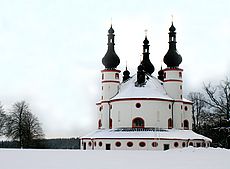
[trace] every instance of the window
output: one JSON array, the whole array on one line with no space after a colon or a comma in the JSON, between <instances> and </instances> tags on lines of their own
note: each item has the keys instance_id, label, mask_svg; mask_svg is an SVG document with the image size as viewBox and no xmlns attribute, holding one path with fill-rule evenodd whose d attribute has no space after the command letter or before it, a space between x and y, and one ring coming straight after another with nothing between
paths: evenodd
<instances>
[{"instance_id":1,"label":"window","mask_svg":"<svg viewBox=\"0 0 230 169\"><path fill-rule=\"evenodd\" d=\"M173 125L173 122L171 118L169 118L168 121L168 129L172 129Z\"/></svg>"},{"instance_id":2,"label":"window","mask_svg":"<svg viewBox=\"0 0 230 169\"><path fill-rule=\"evenodd\" d=\"M188 109L187 105L186 107L185 105L185 111L189 110Z\"/></svg>"},{"instance_id":3,"label":"window","mask_svg":"<svg viewBox=\"0 0 230 169\"><path fill-rule=\"evenodd\" d=\"M144 128L144 120L142 118L138 117L134 119L133 119L132 123L132 127L135 128Z\"/></svg>"},{"instance_id":4,"label":"window","mask_svg":"<svg viewBox=\"0 0 230 169\"><path fill-rule=\"evenodd\" d=\"M144 142L140 142L139 145L141 147L145 147L146 145L146 143Z\"/></svg>"},{"instance_id":5,"label":"window","mask_svg":"<svg viewBox=\"0 0 230 169\"><path fill-rule=\"evenodd\" d=\"M186 143L184 141L182 144L182 147L185 147Z\"/></svg>"},{"instance_id":6,"label":"window","mask_svg":"<svg viewBox=\"0 0 230 169\"><path fill-rule=\"evenodd\" d=\"M182 95L180 95L181 100L182 99Z\"/></svg>"},{"instance_id":7,"label":"window","mask_svg":"<svg viewBox=\"0 0 230 169\"><path fill-rule=\"evenodd\" d=\"M120 147L121 145L121 141L120 143L119 141L115 143L116 147Z\"/></svg>"},{"instance_id":8,"label":"window","mask_svg":"<svg viewBox=\"0 0 230 169\"><path fill-rule=\"evenodd\" d=\"M189 128L189 124L188 120L184 120L184 130L188 130Z\"/></svg>"},{"instance_id":9,"label":"window","mask_svg":"<svg viewBox=\"0 0 230 169\"><path fill-rule=\"evenodd\" d=\"M103 96L101 96L101 100L103 100Z\"/></svg>"},{"instance_id":10,"label":"window","mask_svg":"<svg viewBox=\"0 0 230 169\"><path fill-rule=\"evenodd\" d=\"M128 142L127 145L128 147L132 147L133 146L133 142Z\"/></svg>"},{"instance_id":11,"label":"window","mask_svg":"<svg viewBox=\"0 0 230 169\"><path fill-rule=\"evenodd\" d=\"M196 143L197 148L198 147L201 147L201 143Z\"/></svg>"},{"instance_id":12,"label":"window","mask_svg":"<svg viewBox=\"0 0 230 169\"><path fill-rule=\"evenodd\" d=\"M179 77L182 78L182 72L179 72Z\"/></svg>"},{"instance_id":13,"label":"window","mask_svg":"<svg viewBox=\"0 0 230 169\"><path fill-rule=\"evenodd\" d=\"M169 109L171 109L171 104L169 104Z\"/></svg>"},{"instance_id":14,"label":"window","mask_svg":"<svg viewBox=\"0 0 230 169\"><path fill-rule=\"evenodd\" d=\"M109 129L112 129L112 119L110 117L109 124Z\"/></svg>"},{"instance_id":15,"label":"window","mask_svg":"<svg viewBox=\"0 0 230 169\"><path fill-rule=\"evenodd\" d=\"M102 142L99 142L99 146L101 147L102 146Z\"/></svg>"},{"instance_id":16,"label":"window","mask_svg":"<svg viewBox=\"0 0 230 169\"><path fill-rule=\"evenodd\" d=\"M156 142L152 142L152 147L157 147L158 145L158 143Z\"/></svg>"},{"instance_id":17,"label":"window","mask_svg":"<svg viewBox=\"0 0 230 169\"><path fill-rule=\"evenodd\" d=\"M179 143L178 142L174 142L174 147L178 147L179 145Z\"/></svg>"},{"instance_id":18,"label":"window","mask_svg":"<svg viewBox=\"0 0 230 169\"><path fill-rule=\"evenodd\" d=\"M88 142L88 146L91 147L92 143L90 142Z\"/></svg>"},{"instance_id":19,"label":"window","mask_svg":"<svg viewBox=\"0 0 230 169\"><path fill-rule=\"evenodd\" d=\"M166 78L166 72L164 72L164 78Z\"/></svg>"},{"instance_id":20,"label":"window","mask_svg":"<svg viewBox=\"0 0 230 169\"><path fill-rule=\"evenodd\" d=\"M111 148L111 144L106 144L106 150L110 150Z\"/></svg>"},{"instance_id":21,"label":"window","mask_svg":"<svg viewBox=\"0 0 230 169\"><path fill-rule=\"evenodd\" d=\"M96 142L94 142L94 146L96 147Z\"/></svg>"},{"instance_id":22,"label":"window","mask_svg":"<svg viewBox=\"0 0 230 169\"><path fill-rule=\"evenodd\" d=\"M141 104L140 103L136 103L136 108L140 108L141 106Z\"/></svg>"},{"instance_id":23,"label":"window","mask_svg":"<svg viewBox=\"0 0 230 169\"><path fill-rule=\"evenodd\" d=\"M164 150L168 150L169 148L169 144L164 144Z\"/></svg>"},{"instance_id":24,"label":"window","mask_svg":"<svg viewBox=\"0 0 230 169\"><path fill-rule=\"evenodd\" d=\"M193 146L193 142L191 142L190 141L189 146Z\"/></svg>"},{"instance_id":25,"label":"window","mask_svg":"<svg viewBox=\"0 0 230 169\"><path fill-rule=\"evenodd\" d=\"M182 85L180 85L180 89L182 90Z\"/></svg>"},{"instance_id":26,"label":"window","mask_svg":"<svg viewBox=\"0 0 230 169\"><path fill-rule=\"evenodd\" d=\"M101 120L102 119L99 119L98 124L98 129L100 129L102 125Z\"/></svg>"},{"instance_id":27,"label":"window","mask_svg":"<svg viewBox=\"0 0 230 169\"><path fill-rule=\"evenodd\" d=\"M102 81L104 78L104 74L102 74Z\"/></svg>"},{"instance_id":28,"label":"window","mask_svg":"<svg viewBox=\"0 0 230 169\"><path fill-rule=\"evenodd\" d=\"M83 150L86 150L86 142L84 142L83 145Z\"/></svg>"},{"instance_id":29,"label":"window","mask_svg":"<svg viewBox=\"0 0 230 169\"><path fill-rule=\"evenodd\" d=\"M181 109L182 111L183 107L181 104Z\"/></svg>"},{"instance_id":30,"label":"window","mask_svg":"<svg viewBox=\"0 0 230 169\"><path fill-rule=\"evenodd\" d=\"M102 89L103 91L103 87L102 85Z\"/></svg>"},{"instance_id":31,"label":"window","mask_svg":"<svg viewBox=\"0 0 230 169\"><path fill-rule=\"evenodd\" d=\"M115 73L115 79L119 79L119 73Z\"/></svg>"}]
</instances>

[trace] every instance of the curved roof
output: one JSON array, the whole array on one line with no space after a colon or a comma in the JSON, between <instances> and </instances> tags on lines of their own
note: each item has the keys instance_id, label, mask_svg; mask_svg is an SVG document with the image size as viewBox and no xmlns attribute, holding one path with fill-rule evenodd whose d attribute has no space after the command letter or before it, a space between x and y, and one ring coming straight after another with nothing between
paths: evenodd
<instances>
[{"instance_id":1,"label":"curved roof","mask_svg":"<svg viewBox=\"0 0 230 169\"><path fill-rule=\"evenodd\" d=\"M122 99L133 98L152 98L168 100L173 100L172 98L168 96L163 86L159 80L153 76L147 75L146 79L146 83L142 86L136 86L135 83L137 80L137 76L135 75L128 80L122 83L121 84L118 93L112 98L110 100Z\"/></svg>"}]
</instances>

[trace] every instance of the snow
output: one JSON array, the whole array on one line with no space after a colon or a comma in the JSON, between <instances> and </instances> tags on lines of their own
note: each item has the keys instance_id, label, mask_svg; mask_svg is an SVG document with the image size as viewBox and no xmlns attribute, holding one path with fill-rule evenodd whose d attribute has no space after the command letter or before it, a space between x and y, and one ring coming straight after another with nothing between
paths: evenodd
<instances>
[{"instance_id":1,"label":"snow","mask_svg":"<svg viewBox=\"0 0 230 169\"><path fill-rule=\"evenodd\" d=\"M129 98L154 98L161 99L172 100L172 98L168 96L163 86L157 78L148 75L149 79L147 80L145 85L141 87L136 87L135 84L136 80L137 82L137 77L138 76L134 75L127 81L121 84L120 87L118 94L111 99L111 100Z\"/></svg>"},{"instance_id":2,"label":"snow","mask_svg":"<svg viewBox=\"0 0 230 169\"><path fill-rule=\"evenodd\" d=\"M153 138L176 139L190 139L194 140L199 139L208 141L212 142L210 141L212 140L204 136L200 135L196 133L191 130L181 130L171 129L157 130L159 129L153 130L146 130L148 131L142 130L138 130L126 131L125 129L123 132L121 128L121 130L115 129L106 130L100 129L101 130L96 130L96 131L89 134L81 138L88 138Z\"/></svg>"},{"instance_id":3,"label":"snow","mask_svg":"<svg viewBox=\"0 0 230 169\"><path fill-rule=\"evenodd\" d=\"M167 169L171 168L176 169L229 169L229 164L230 150L223 149L217 148L195 148L189 147L182 149L174 149L166 151L95 151L67 150L32 150L0 149L0 168L3 169L119 169L130 169L128 168L137 169L151 169L155 168L162 169Z\"/></svg>"}]
</instances>

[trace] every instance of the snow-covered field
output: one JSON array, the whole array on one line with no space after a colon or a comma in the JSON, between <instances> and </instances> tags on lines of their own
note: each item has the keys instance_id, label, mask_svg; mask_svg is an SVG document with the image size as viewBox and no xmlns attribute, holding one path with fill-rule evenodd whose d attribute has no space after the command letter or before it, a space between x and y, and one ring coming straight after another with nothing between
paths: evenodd
<instances>
[{"instance_id":1,"label":"snow-covered field","mask_svg":"<svg viewBox=\"0 0 230 169\"><path fill-rule=\"evenodd\" d=\"M92 151L68 150L26 150L4 149L0 149L0 169L230 169L230 150L216 148L194 148L191 147L187 148L174 150L162 151Z\"/></svg>"}]
</instances>

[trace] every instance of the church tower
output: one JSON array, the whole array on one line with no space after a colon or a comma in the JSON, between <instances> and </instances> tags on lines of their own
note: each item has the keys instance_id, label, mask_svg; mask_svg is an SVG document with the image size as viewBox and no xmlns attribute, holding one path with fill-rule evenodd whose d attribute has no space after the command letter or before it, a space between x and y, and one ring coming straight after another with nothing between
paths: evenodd
<instances>
[{"instance_id":1,"label":"church tower","mask_svg":"<svg viewBox=\"0 0 230 169\"><path fill-rule=\"evenodd\" d=\"M182 62L182 58L180 54L178 52L176 48L176 29L172 23L171 27L169 29L169 47L168 51L164 57L164 62L167 66L167 68L163 70L164 74L164 87L167 93L174 101L172 107L173 105L172 120L173 128L181 128L181 118L183 110L183 96L182 83L183 85L182 74L183 70L179 68L180 63Z\"/></svg>"},{"instance_id":2,"label":"church tower","mask_svg":"<svg viewBox=\"0 0 230 169\"><path fill-rule=\"evenodd\" d=\"M115 52L114 47L115 43L114 39L115 35L114 34L114 30L111 25L110 29L108 31L108 41L107 46L108 44L108 49L105 55L102 59L102 62L105 67L101 72L102 74L102 89L101 87L102 92L101 99L99 107L99 115L98 128L103 128L107 129L112 128L112 120L110 117L110 111L111 107L109 103L110 98L117 94L119 85L120 83L120 75L119 77L120 70L116 69L120 62L119 58Z\"/></svg>"}]
</instances>

